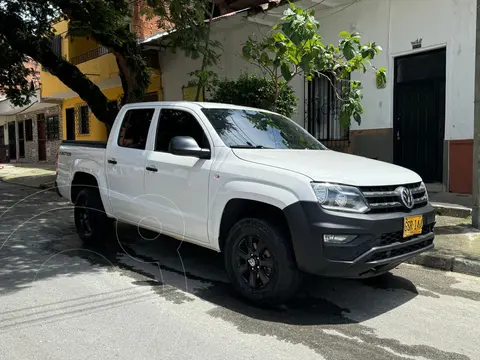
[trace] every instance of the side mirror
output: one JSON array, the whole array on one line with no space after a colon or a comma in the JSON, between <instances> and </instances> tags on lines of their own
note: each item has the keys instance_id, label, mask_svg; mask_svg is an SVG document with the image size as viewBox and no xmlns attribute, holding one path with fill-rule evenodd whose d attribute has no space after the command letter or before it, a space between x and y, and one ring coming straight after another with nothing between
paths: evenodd
<instances>
[{"instance_id":1,"label":"side mirror","mask_svg":"<svg viewBox=\"0 0 480 360\"><path fill-rule=\"evenodd\" d=\"M190 156L197 157L201 159L210 159L211 155L211 151L208 149L201 149L195 139L189 136L174 136L171 140L169 144L169 152L175 155L186 156Z\"/></svg>"}]
</instances>

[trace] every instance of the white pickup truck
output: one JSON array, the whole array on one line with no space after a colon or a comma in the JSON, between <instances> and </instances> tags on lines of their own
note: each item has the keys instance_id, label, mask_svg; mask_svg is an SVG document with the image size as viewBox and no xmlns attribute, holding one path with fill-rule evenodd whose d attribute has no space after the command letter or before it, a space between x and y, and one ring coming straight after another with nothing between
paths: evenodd
<instances>
[{"instance_id":1,"label":"white pickup truck","mask_svg":"<svg viewBox=\"0 0 480 360\"><path fill-rule=\"evenodd\" d=\"M387 272L417 254L433 248L435 215L422 180L415 172L391 164L329 150L296 123L280 115L268 111L225 104L184 102L153 102L126 105L119 112L107 142L65 141L60 145L57 169L57 192L75 204L75 221L79 236L86 242L101 241L106 237L113 219L131 224L223 253L227 272L233 286L242 295L253 301L269 304L285 302L294 295L299 285L302 273L338 277L359 278L376 276Z\"/></svg>"}]
</instances>

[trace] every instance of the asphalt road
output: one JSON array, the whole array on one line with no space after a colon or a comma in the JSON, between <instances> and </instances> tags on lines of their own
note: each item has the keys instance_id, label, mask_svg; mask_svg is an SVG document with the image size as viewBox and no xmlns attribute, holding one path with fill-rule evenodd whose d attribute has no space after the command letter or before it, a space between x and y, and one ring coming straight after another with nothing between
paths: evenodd
<instances>
[{"instance_id":1,"label":"asphalt road","mask_svg":"<svg viewBox=\"0 0 480 360\"><path fill-rule=\"evenodd\" d=\"M36 193L31 189L0 183L0 359L174 359L338 359L412 359L417 360L480 359L480 278L403 265L387 276L375 280L361 281L308 278L299 296L286 307L273 310L259 309L236 298L231 292L223 270L221 255L167 238L147 239L137 235L137 229L124 226L118 228L119 239L94 248L84 248L75 233L71 207L51 192Z\"/></svg>"}]
</instances>

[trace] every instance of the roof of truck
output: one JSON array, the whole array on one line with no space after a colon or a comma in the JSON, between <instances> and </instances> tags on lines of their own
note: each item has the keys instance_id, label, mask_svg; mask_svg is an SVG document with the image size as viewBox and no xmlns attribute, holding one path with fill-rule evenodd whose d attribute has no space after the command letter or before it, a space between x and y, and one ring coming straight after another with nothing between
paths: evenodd
<instances>
[{"instance_id":1,"label":"roof of truck","mask_svg":"<svg viewBox=\"0 0 480 360\"><path fill-rule=\"evenodd\" d=\"M177 106L181 106L193 108L212 108L241 109L249 109L262 110L255 108L251 107L234 105L230 104L210 102L202 102L180 101L158 101L154 102L144 102L125 104L124 107L143 107L164 105Z\"/></svg>"}]
</instances>

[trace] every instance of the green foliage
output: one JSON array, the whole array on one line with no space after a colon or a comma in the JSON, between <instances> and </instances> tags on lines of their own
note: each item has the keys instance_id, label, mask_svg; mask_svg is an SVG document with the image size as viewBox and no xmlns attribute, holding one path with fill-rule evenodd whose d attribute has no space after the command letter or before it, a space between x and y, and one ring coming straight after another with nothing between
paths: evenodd
<instances>
[{"instance_id":1,"label":"green foliage","mask_svg":"<svg viewBox=\"0 0 480 360\"><path fill-rule=\"evenodd\" d=\"M275 83L270 79L253 75L248 75L244 74L235 80L227 80L219 81L212 97L212 101L259 108L268 110L275 111L287 117L291 117L295 110L297 105L297 99L294 92L291 87L282 82L280 84L282 87L278 94L276 92Z\"/></svg>"},{"instance_id":2,"label":"green foliage","mask_svg":"<svg viewBox=\"0 0 480 360\"><path fill-rule=\"evenodd\" d=\"M129 25L133 1L141 1L96 0L81 1L75 0L0 0L0 54L4 54L0 58L0 89L15 105L24 105L30 102L30 98L33 94L29 83L22 79L28 74L28 70L22 69L25 61L30 58L41 64L48 71L77 93L90 107L97 118L108 124L112 122L118 109L112 105L98 87L83 73L59 54L54 53L49 42L56 34L51 24L60 20L69 20L69 36L88 36L111 51L116 58L124 93L123 103L141 100L149 83L149 71L135 32L130 31Z\"/></svg>"},{"instance_id":3,"label":"green foliage","mask_svg":"<svg viewBox=\"0 0 480 360\"><path fill-rule=\"evenodd\" d=\"M350 80L352 73L358 71L365 73L370 68L374 70L376 74L377 87L382 87L386 82L386 68L374 68L371 61L383 49L375 43L361 44L361 34L343 31L339 34L340 38L338 45L327 45L322 42L322 38L319 34L319 23L314 16L314 10L306 10L296 7L290 2L290 7L285 10L282 18L274 27L268 36L260 40L249 38L243 47L242 52L244 59L258 66L262 71L275 85L278 92L296 76L303 73L308 81L315 77L330 73L335 79L348 81L349 85L339 91L334 87L335 95L343 102L340 118L343 126L349 126L352 117L360 125L363 109L360 102L362 98L362 82Z\"/></svg>"},{"instance_id":4,"label":"green foliage","mask_svg":"<svg viewBox=\"0 0 480 360\"><path fill-rule=\"evenodd\" d=\"M196 60L200 60L201 64L199 69L189 73L192 79L191 84L197 85L199 89L202 88L210 89L215 85L218 80L217 74L210 69L217 65L220 57L219 53L222 49L220 42L211 39L211 20L213 16L214 4L203 0L148 0L151 16L155 15L159 17L159 27L166 29L175 29L166 38L166 42L165 46L174 52L178 50L184 51L186 57Z\"/></svg>"}]
</instances>

